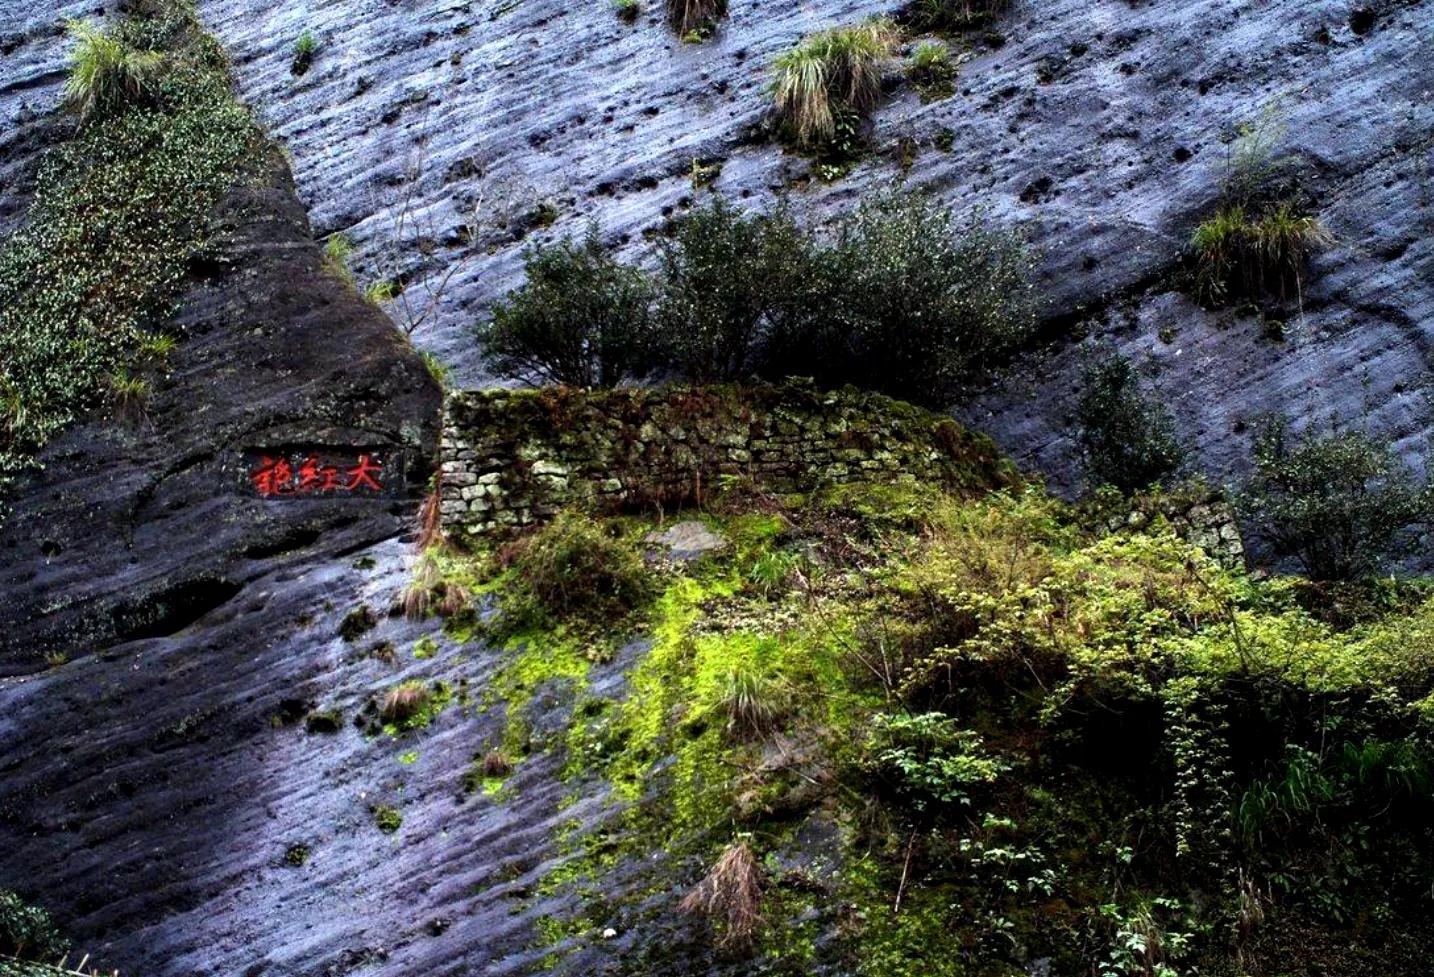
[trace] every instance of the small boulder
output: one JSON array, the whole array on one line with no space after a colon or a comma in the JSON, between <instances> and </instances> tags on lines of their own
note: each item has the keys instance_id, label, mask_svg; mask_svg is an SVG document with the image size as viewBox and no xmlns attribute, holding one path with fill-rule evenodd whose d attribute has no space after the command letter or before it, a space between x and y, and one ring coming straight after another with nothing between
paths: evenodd
<instances>
[{"instance_id":1,"label":"small boulder","mask_svg":"<svg viewBox=\"0 0 1434 977\"><path fill-rule=\"evenodd\" d=\"M728 540L699 521L687 520L675 524L663 531L653 531L644 538L649 547L648 556L650 560L664 559L673 562L691 562L708 555L725 551L730 545Z\"/></svg>"}]
</instances>

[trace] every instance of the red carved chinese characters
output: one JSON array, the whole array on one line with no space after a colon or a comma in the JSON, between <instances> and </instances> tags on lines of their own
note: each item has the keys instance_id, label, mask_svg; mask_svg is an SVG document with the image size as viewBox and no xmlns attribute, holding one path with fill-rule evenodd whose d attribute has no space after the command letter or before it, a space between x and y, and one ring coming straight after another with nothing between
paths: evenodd
<instances>
[{"instance_id":1,"label":"red carved chinese characters","mask_svg":"<svg viewBox=\"0 0 1434 977\"><path fill-rule=\"evenodd\" d=\"M249 480L260 496L267 498L336 494L361 494L382 492L382 464L379 459L363 452L352 465L334 463L311 454L292 461L286 457L263 456L249 474Z\"/></svg>"}]
</instances>

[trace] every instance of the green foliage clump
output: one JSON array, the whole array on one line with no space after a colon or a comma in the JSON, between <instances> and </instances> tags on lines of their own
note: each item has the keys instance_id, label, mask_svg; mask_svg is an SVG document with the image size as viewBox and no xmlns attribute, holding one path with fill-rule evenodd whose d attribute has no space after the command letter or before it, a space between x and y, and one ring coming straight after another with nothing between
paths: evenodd
<instances>
[{"instance_id":1,"label":"green foliage clump","mask_svg":"<svg viewBox=\"0 0 1434 977\"><path fill-rule=\"evenodd\" d=\"M1088 363L1082 374L1082 390L1073 414L1088 473L1093 484L1110 484L1125 492L1141 490L1168 478L1180 469L1184 453L1176 438L1172 414L1161 404L1152 402L1140 389L1139 377L1131 361L1123 355L1114 355Z\"/></svg>"},{"instance_id":2,"label":"green foliage clump","mask_svg":"<svg viewBox=\"0 0 1434 977\"><path fill-rule=\"evenodd\" d=\"M843 116L863 117L873 109L880 98L882 65L891 54L897 36L893 23L879 18L866 23L823 30L804 39L801 43L777 57L773 63L774 77L771 86L778 123L793 142L802 148L817 148L835 140Z\"/></svg>"},{"instance_id":3,"label":"green foliage clump","mask_svg":"<svg viewBox=\"0 0 1434 977\"><path fill-rule=\"evenodd\" d=\"M975 793L985 786L992 784L1009 769L1009 764L987 752L977 732L961 728L956 720L939 712L911 715L878 714L872 718L868 749L870 765L877 774L887 779L917 812L929 806L971 805Z\"/></svg>"},{"instance_id":4,"label":"green foliage clump","mask_svg":"<svg viewBox=\"0 0 1434 977\"><path fill-rule=\"evenodd\" d=\"M210 212L241 176L263 141L252 117L233 97L221 49L202 33L190 6L176 2L155 13L135 13L102 36L89 27L76 57L75 87L82 86L94 108L78 133L43 158L28 220L0 249L0 482L26 467L37 449L84 410L99 403L143 351L157 324L167 319L183 284L188 261L204 246ZM141 75L147 97L117 99L112 92L129 89ZM128 68L113 67L97 53L113 45Z\"/></svg>"},{"instance_id":5,"label":"green foliage clump","mask_svg":"<svg viewBox=\"0 0 1434 977\"><path fill-rule=\"evenodd\" d=\"M525 259L526 283L493 308L491 319L480 331L480 343L496 369L505 375L583 387L608 387L645 375L651 359L653 289L646 275L611 258L592 229L580 244L566 239L555 245L529 251Z\"/></svg>"},{"instance_id":6,"label":"green foliage clump","mask_svg":"<svg viewBox=\"0 0 1434 977\"><path fill-rule=\"evenodd\" d=\"M899 20L917 31L946 32L957 32L978 28L1006 11L1010 5L1010 0L912 0L900 11Z\"/></svg>"},{"instance_id":7,"label":"green foliage clump","mask_svg":"<svg viewBox=\"0 0 1434 977\"><path fill-rule=\"evenodd\" d=\"M634 23L641 14L641 7L640 0L613 0L613 8L620 20L625 23Z\"/></svg>"},{"instance_id":8,"label":"green foliage clump","mask_svg":"<svg viewBox=\"0 0 1434 977\"><path fill-rule=\"evenodd\" d=\"M1280 184L1288 159L1275 153L1287 130L1276 103L1269 104L1256 121L1240 127L1230 149L1220 204L1215 214L1195 228L1188 248L1195 261L1195 290L1202 299L1219 304L1234 298L1265 299L1302 299L1302 274L1310 255L1335 243L1332 235L1317 218L1304 212L1295 194Z\"/></svg>"},{"instance_id":9,"label":"green foliage clump","mask_svg":"<svg viewBox=\"0 0 1434 977\"><path fill-rule=\"evenodd\" d=\"M944 97L952 93L951 82L957 72L948 45L938 40L923 40L914 46L909 56L907 64L907 76L926 99Z\"/></svg>"},{"instance_id":10,"label":"green foliage clump","mask_svg":"<svg viewBox=\"0 0 1434 977\"><path fill-rule=\"evenodd\" d=\"M504 593L502 605L507 625L515 629L542 622L583 621L597 624L616 621L642 606L652 596L651 576L636 548L629 541L614 537L600 521L574 510L566 510L538 531L516 542L510 557L513 585Z\"/></svg>"},{"instance_id":11,"label":"green foliage clump","mask_svg":"<svg viewBox=\"0 0 1434 977\"><path fill-rule=\"evenodd\" d=\"M1292 202L1284 201L1257 215L1250 215L1243 206L1223 206L1214 216L1197 226L1189 244L1198 262L1198 285L1202 294L1214 301L1222 301L1233 295L1257 297L1270 293L1283 297L1300 291L1302 271L1311 253L1333 244L1333 238L1316 217L1299 213Z\"/></svg>"},{"instance_id":12,"label":"green foliage clump","mask_svg":"<svg viewBox=\"0 0 1434 977\"><path fill-rule=\"evenodd\" d=\"M1295 437L1282 420L1270 422L1255 441L1255 471L1245 493L1249 512L1265 527L1278 553L1296 558L1310 577L1319 580L1348 580L1380 569L1386 559L1406 552L1411 541L1405 530L1429 520L1431 498L1428 483L1420 483L1389 446L1357 431L1336 431L1321 435L1310 429Z\"/></svg>"},{"instance_id":13,"label":"green foliage clump","mask_svg":"<svg viewBox=\"0 0 1434 977\"><path fill-rule=\"evenodd\" d=\"M0 955L27 960L55 960L61 957L69 947L69 941L62 937L48 913L42 909L28 904L12 891L0 889Z\"/></svg>"},{"instance_id":14,"label":"green foliage clump","mask_svg":"<svg viewBox=\"0 0 1434 977\"><path fill-rule=\"evenodd\" d=\"M766 216L747 216L717 198L679 221L660 249L661 277L655 311L648 307L641 273L605 258L591 239L579 256L569 244L533 253L528 283L499 307L481 336L485 349L502 375L585 383L606 382L643 371L642 364L702 382L811 376L822 386L858 385L927 405L946 406L1033 332L1035 321L1030 255L1019 235L991 227L980 214L964 221L923 194L893 189L870 197L837 226L830 245L797 226L784 206Z\"/></svg>"},{"instance_id":15,"label":"green foliage clump","mask_svg":"<svg viewBox=\"0 0 1434 977\"><path fill-rule=\"evenodd\" d=\"M369 809L374 822L380 831L386 834L392 834L398 831L402 824L402 813L396 808L389 805L376 805Z\"/></svg>"},{"instance_id":16,"label":"green foliage clump","mask_svg":"<svg viewBox=\"0 0 1434 977\"><path fill-rule=\"evenodd\" d=\"M310 31L304 30L295 41L291 66L291 73L295 76L301 76L309 70L319 50L319 42Z\"/></svg>"}]
</instances>

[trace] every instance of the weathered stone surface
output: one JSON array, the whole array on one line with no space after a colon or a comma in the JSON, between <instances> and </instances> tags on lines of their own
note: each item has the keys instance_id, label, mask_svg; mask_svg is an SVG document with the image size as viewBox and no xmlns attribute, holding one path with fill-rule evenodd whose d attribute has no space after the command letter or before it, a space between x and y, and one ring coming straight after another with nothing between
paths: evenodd
<instances>
[{"instance_id":1,"label":"weathered stone surface","mask_svg":"<svg viewBox=\"0 0 1434 977\"><path fill-rule=\"evenodd\" d=\"M727 539L696 520L683 520L662 531L649 533L645 538L651 558L669 560L675 562L691 562L708 555L725 551L731 545Z\"/></svg>"}]
</instances>

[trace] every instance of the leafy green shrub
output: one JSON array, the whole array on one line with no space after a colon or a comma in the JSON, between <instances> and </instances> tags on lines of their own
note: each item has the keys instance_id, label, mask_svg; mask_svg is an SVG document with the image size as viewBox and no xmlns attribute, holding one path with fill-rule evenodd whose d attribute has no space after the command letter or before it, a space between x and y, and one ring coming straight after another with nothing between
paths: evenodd
<instances>
[{"instance_id":1,"label":"leafy green shrub","mask_svg":"<svg viewBox=\"0 0 1434 977\"><path fill-rule=\"evenodd\" d=\"M16 957L20 959L54 961L62 956L68 948L70 942L62 937L48 913L23 901L16 893L0 888L0 956Z\"/></svg>"},{"instance_id":2,"label":"leafy green shrub","mask_svg":"<svg viewBox=\"0 0 1434 977\"><path fill-rule=\"evenodd\" d=\"M727 12L727 0L667 0L667 9L669 21L676 32L685 37L694 33L705 36Z\"/></svg>"},{"instance_id":3,"label":"leafy green shrub","mask_svg":"<svg viewBox=\"0 0 1434 977\"><path fill-rule=\"evenodd\" d=\"M1292 436L1283 420L1269 423L1256 439L1253 458L1255 471L1246 489L1246 503L1253 516L1264 525L1277 553L1296 558L1311 577L1320 580L1347 580L1379 569L1387 558L1406 553L1412 541L1404 530L1429 518L1430 491L1386 444L1353 430L1321 435L1309 430L1299 437Z\"/></svg>"},{"instance_id":4,"label":"leafy green shrub","mask_svg":"<svg viewBox=\"0 0 1434 977\"><path fill-rule=\"evenodd\" d=\"M913 0L902 9L899 17L901 22L920 32L935 31L962 31L978 27L1005 12L1010 7L1010 0Z\"/></svg>"},{"instance_id":5,"label":"leafy green shrub","mask_svg":"<svg viewBox=\"0 0 1434 977\"><path fill-rule=\"evenodd\" d=\"M854 212L838 226L836 244L823 256L830 295L830 316L842 344L819 332L805 354L819 383L854 383L924 405L946 406L958 398L985 369L1010 353L1034 331L1036 310L1030 278L1032 259L1020 235L991 227L980 214L960 222L950 210L923 194L895 188L865 198Z\"/></svg>"},{"instance_id":6,"label":"leafy green shrub","mask_svg":"<svg viewBox=\"0 0 1434 977\"><path fill-rule=\"evenodd\" d=\"M822 300L813 244L784 205L769 215L746 216L716 196L709 205L696 209L676 223L671 237L661 244L662 298L658 316L662 334L661 346L667 364L692 381L743 380L764 371L764 347L773 336L779 342L803 332Z\"/></svg>"},{"instance_id":7,"label":"leafy green shrub","mask_svg":"<svg viewBox=\"0 0 1434 977\"><path fill-rule=\"evenodd\" d=\"M1252 216L1241 206L1223 206L1213 217L1199 225L1192 236L1190 246L1198 264L1198 290L1211 301L1222 301L1233 295L1256 297L1271 293L1283 298L1292 292L1299 297L1302 271L1312 253L1333 243L1332 236L1316 218L1298 213L1293 202L1285 201L1257 216Z\"/></svg>"},{"instance_id":8,"label":"leafy green shrub","mask_svg":"<svg viewBox=\"0 0 1434 977\"><path fill-rule=\"evenodd\" d=\"M555 245L528 251L525 261L527 281L494 307L489 322L479 330L480 343L496 370L507 376L585 387L609 387L647 373L651 356L653 287L645 274L614 259L604 249L592 228L581 244L567 238Z\"/></svg>"},{"instance_id":9,"label":"leafy green shrub","mask_svg":"<svg viewBox=\"0 0 1434 977\"><path fill-rule=\"evenodd\" d=\"M869 763L876 771L890 779L899 793L907 799L915 810L955 805L970 806L973 796L980 788L993 784L1010 766L984 749L979 735L968 729L963 729L955 719L940 713L932 712L913 715L879 714L873 717L871 737L868 745Z\"/></svg>"},{"instance_id":10,"label":"leafy green shrub","mask_svg":"<svg viewBox=\"0 0 1434 977\"><path fill-rule=\"evenodd\" d=\"M618 619L638 608L652 595L651 577L635 547L612 536L600 522L575 510L565 510L534 534L518 541L511 554L512 583L501 602L509 625L516 628L528 624L579 619L597 623Z\"/></svg>"},{"instance_id":11,"label":"leafy green shrub","mask_svg":"<svg viewBox=\"0 0 1434 977\"><path fill-rule=\"evenodd\" d=\"M319 49L319 43L310 31L304 30L295 41L291 66L291 73L295 76L300 76L304 74L310 69Z\"/></svg>"},{"instance_id":12,"label":"leafy green shrub","mask_svg":"<svg viewBox=\"0 0 1434 977\"><path fill-rule=\"evenodd\" d=\"M1162 405L1150 401L1141 391L1138 374L1130 360L1121 354L1088 363L1082 374L1082 391L1076 406L1074 417L1090 480L1096 485L1109 484L1127 492L1143 489L1174 474L1182 465L1183 451L1175 436L1173 418Z\"/></svg>"},{"instance_id":13,"label":"leafy green shrub","mask_svg":"<svg viewBox=\"0 0 1434 977\"><path fill-rule=\"evenodd\" d=\"M92 23L75 20L68 23L68 31L77 44L71 55L70 73L65 90L66 104L84 119L110 112L153 95L160 77L163 57L159 52L139 49L118 33L104 31Z\"/></svg>"},{"instance_id":14,"label":"leafy green shrub","mask_svg":"<svg viewBox=\"0 0 1434 977\"><path fill-rule=\"evenodd\" d=\"M838 116L845 110L861 116L872 110L881 95L881 67L890 55L897 35L893 25L885 19L876 19L859 25L834 28L815 33L775 59L772 88L778 122L797 145L810 148L832 141L837 133Z\"/></svg>"}]
</instances>

